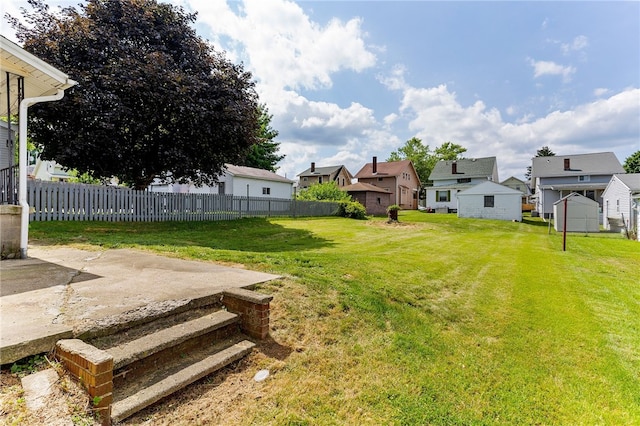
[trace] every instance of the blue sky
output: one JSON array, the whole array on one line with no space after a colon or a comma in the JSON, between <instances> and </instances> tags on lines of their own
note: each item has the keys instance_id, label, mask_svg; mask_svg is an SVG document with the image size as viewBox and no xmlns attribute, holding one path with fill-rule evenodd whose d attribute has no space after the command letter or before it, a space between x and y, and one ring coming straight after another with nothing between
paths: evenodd
<instances>
[{"instance_id":1,"label":"blue sky","mask_svg":"<svg viewBox=\"0 0 640 426\"><path fill-rule=\"evenodd\" d=\"M286 155L278 172L292 179L313 161L319 166L345 164L354 175L374 155L381 161L414 135L433 149L449 140L467 148L466 157L496 156L501 180L513 175L522 178L537 149L546 145L559 154L613 151L621 162L640 147L640 2L542 2L322 1L254 0L234 1L194 0L171 0L189 11L198 11L197 32L234 61L241 61L253 74L261 100L273 115L272 126L280 132L281 152ZM24 2L4 6L9 13Z\"/></svg>"}]
</instances>

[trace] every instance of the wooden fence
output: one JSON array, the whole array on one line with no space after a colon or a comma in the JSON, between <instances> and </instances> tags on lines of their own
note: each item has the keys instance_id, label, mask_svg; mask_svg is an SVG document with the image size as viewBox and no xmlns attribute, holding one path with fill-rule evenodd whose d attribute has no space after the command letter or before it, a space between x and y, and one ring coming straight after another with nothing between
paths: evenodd
<instances>
[{"instance_id":1,"label":"wooden fence","mask_svg":"<svg viewBox=\"0 0 640 426\"><path fill-rule=\"evenodd\" d=\"M328 216L336 214L338 207L337 203L264 198L260 197L243 197L213 194L185 194L139 191L120 187L37 181L29 181L27 187L31 221L188 221L231 220L250 217L301 216Z\"/></svg>"}]
</instances>

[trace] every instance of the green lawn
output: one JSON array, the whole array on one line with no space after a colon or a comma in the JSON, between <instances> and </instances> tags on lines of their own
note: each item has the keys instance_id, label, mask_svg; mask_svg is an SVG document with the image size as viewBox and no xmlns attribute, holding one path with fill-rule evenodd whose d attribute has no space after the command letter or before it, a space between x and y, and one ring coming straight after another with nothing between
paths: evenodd
<instances>
[{"instance_id":1,"label":"green lawn","mask_svg":"<svg viewBox=\"0 0 640 426\"><path fill-rule=\"evenodd\" d=\"M230 222L151 223L43 222L30 224L32 244L69 244L143 248L182 257L244 264L248 268L284 275L283 279L264 285L262 291L275 295L272 310L272 337L290 351L284 359L266 357L260 362L272 371L262 398L242 400L246 407L239 422L250 424L640 424L640 244L611 234L568 235L566 252L562 252L562 237L536 218L520 223L465 219L449 215L401 212L399 225L389 225L382 219L360 221L338 218L292 219L249 219Z\"/></svg>"}]
</instances>

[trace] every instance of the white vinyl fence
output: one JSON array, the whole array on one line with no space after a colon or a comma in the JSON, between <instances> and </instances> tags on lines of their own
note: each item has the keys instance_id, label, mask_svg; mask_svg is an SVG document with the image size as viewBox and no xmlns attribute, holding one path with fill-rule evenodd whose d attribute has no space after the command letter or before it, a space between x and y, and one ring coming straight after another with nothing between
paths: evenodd
<instances>
[{"instance_id":1,"label":"white vinyl fence","mask_svg":"<svg viewBox=\"0 0 640 426\"><path fill-rule=\"evenodd\" d=\"M336 215L339 203L290 200L292 199L273 199L258 197L240 197L228 195L208 194L188 194L139 191L121 187L38 181L29 181L27 187L31 221L190 221L231 220L248 217L301 216L325 216Z\"/></svg>"}]
</instances>

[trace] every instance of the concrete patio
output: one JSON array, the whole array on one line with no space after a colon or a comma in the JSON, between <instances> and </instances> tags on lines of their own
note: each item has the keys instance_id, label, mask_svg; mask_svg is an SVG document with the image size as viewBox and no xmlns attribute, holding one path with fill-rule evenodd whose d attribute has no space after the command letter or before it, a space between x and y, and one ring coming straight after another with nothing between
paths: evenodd
<instances>
[{"instance_id":1,"label":"concrete patio","mask_svg":"<svg viewBox=\"0 0 640 426\"><path fill-rule=\"evenodd\" d=\"M51 350L58 339L99 335L106 329L113 330L120 329L150 316L159 316L174 309L190 309L206 303L230 288L252 288L257 284L278 278L274 275L218 265L213 263L183 260L166 257L147 252L125 249L90 251L67 247L47 246L34 246L29 248L29 258L22 260L7 260L0 262L0 364L12 363L22 358Z\"/></svg>"}]
</instances>

